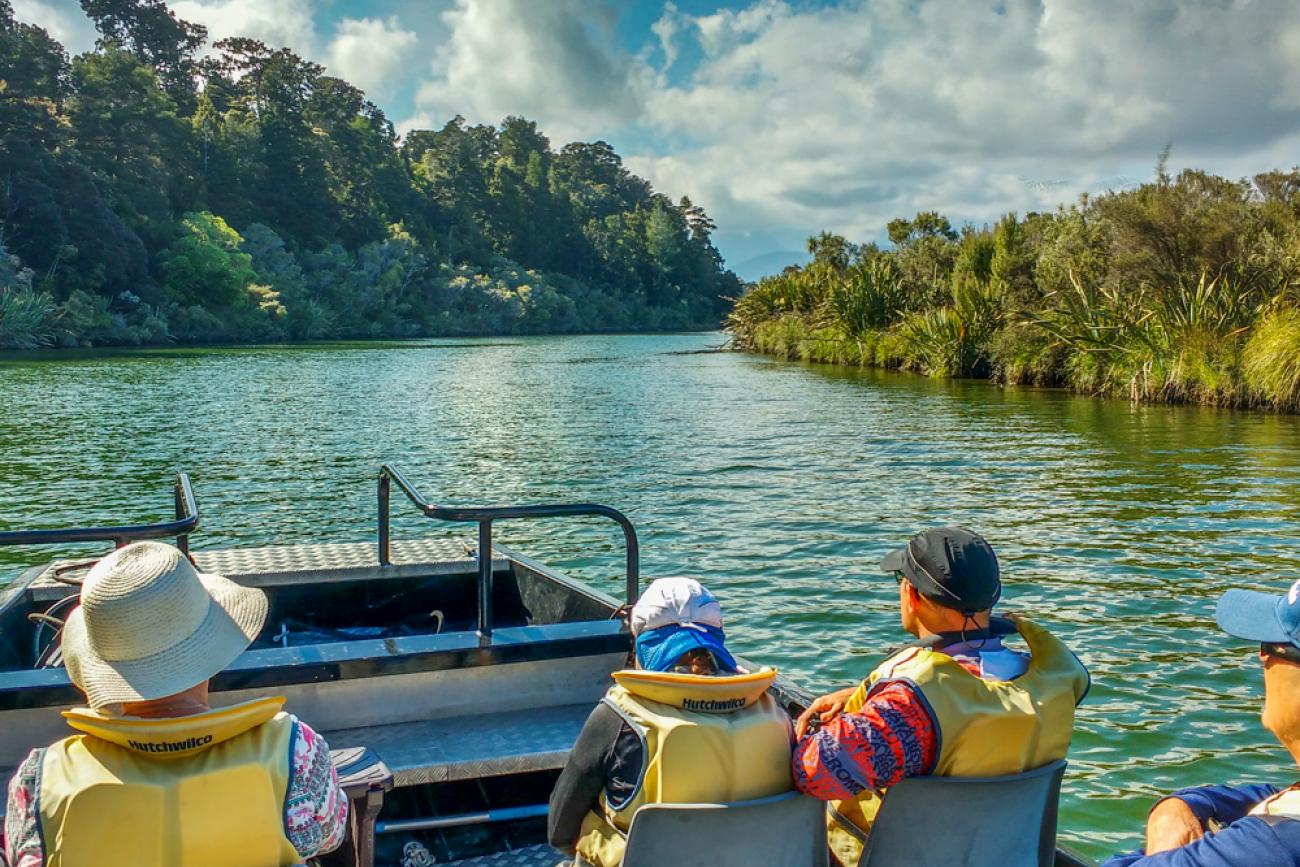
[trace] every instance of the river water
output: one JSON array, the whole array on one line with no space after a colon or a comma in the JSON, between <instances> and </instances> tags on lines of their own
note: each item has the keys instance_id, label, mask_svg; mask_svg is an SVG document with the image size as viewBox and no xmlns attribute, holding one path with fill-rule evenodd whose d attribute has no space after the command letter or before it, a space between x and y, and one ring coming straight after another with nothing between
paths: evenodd
<instances>
[{"instance_id":1,"label":"river water","mask_svg":"<svg viewBox=\"0 0 1300 867\"><path fill-rule=\"evenodd\" d=\"M432 497L451 504L597 500L626 510L641 530L644 575L696 575L722 597L731 644L751 658L774 663L817 691L861 679L886 647L899 641L895 583L873 567L881 555L923 526L952 522L975 527L991 540L1003 560L1007 586L1002 607L1036 616L1063 635L1091 668L1095 686L1080 711L1062 808L1062 841L1093 857L1138 844L1144 812L1158 792L1194 783L1295 779L1296 769L1257 721L1262 692L1256 652L1219 634L1212 624L1213 600L1228 585L1281 591L1300 576L1300 418L1183 407L1146 407L1044 391L780 362L716 351L721 334L435 341L413 343L69 354L38 362L11 356L0 361L0 528L157 519L170 509L169 478L178 468L190 471L205 516L196 547L374 538L374 477L381 461L395 461ZM620 535L599 523L503 524L499 538L613 592L619 590ZM395 537L444 532L417 517L395 521ZM25 555L0 551L0 571L11 573Z\"/></svg>"}]
</instances>

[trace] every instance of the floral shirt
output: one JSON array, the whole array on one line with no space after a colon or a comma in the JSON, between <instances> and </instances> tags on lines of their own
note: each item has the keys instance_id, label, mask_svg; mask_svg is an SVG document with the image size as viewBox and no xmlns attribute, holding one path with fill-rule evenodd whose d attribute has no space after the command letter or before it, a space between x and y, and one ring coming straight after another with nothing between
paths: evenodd
<instances>
[{"instance_id":1,"label":"floral shirt","mask_svg":"<svg viewBox=\"0 0 1300 867\"><path fill-rule=\"evenodd\" d=\"M306 724L294 718L291 767L285 803L285 828L289 840L303 861L338 848L346 835L349 804L339 785L326 741ZM36 790L44 749L32 751L15 773L9 784L8 806L4 821L3 844L0 848L0 862L11 867L43 867L46 857L39 825Z\"/></svg>"}]
</instances>

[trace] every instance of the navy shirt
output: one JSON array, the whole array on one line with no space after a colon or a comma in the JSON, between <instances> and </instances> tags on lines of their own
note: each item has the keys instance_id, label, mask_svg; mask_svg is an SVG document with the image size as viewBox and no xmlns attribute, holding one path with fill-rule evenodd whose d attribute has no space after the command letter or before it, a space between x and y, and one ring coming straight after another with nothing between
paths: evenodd
<instances>
[{"instance_id":1,"label":"navy shirt","mask_svg":"<svg viewBox=\"0 0 1300 867\"><path fill-rule=\"evenodd\" d=\"M1249 816L1249 812L1260 802L1281 790L1265 783L1240 787L1210 786L1181 790L1173 795L1186 803L1205 829L1217 824L1221 829L1185 846L1150 856L1140 851L1111 858L1101 867L1300 867L1300 820L1283 816Z\"/></svg>"}]
</instances>

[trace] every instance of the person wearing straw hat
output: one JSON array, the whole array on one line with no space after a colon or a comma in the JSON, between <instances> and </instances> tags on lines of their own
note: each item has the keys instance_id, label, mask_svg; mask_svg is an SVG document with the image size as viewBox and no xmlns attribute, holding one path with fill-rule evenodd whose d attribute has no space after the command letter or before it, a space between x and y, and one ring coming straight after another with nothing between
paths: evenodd
<instances>
[{"instance_id":1,"label":"person wearing straw hat","mask_svg":"<svg viewBox=\"0 0 1300 867\"><path fill-rule=\"evenodd\" d=\"M614 684L586 721L551 796L547 831L552 846L577 856L575 864L614 867L621 864L632 819L639 806L655 803L730 802L773 795L791 790L790 755L792 732L790 717L766 691L777 676L774 669L745 672L726 648L720 604L699 582L688 578L663 578L652 583L630 612L637 667L613 673Z\"/></svg>"},{"instance_id":2,"label":"person wearing straw hat","mask_svg":"<svg viewBox=\"0 0 1300 867\"><path fill-rule=\"evenodd\" d=\"M214 710L209 704L208 680L233 662L259 634L268 613L265 594L215 575L200 573L181 551L160 542L141 542L124 546L101 560L86 574L79 602L63 627L62 650L69 678L86 696L88 706L62 714L76 733L29 755L10 782L3 851L9 867L165 867L219 863L231 867L297 864L340 845L346 830L349 803L339 787L326 742L308 726L282 710L283 698L264 698Z\"/></svg>"}]
</instances>

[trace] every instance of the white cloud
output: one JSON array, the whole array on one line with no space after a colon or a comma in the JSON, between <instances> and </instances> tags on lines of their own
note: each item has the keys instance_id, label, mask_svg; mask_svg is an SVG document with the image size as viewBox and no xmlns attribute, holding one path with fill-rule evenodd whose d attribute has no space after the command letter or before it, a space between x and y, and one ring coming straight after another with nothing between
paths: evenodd
<instances>
[{"instance_id":1,"label":"white cloud","mask_svg":"<svg viewBox=\"0 0 1300 867\"><path fill-rule=\"evenodd\" d=\"M174 0L168 5L179 18L207 27L211 42L232 37L246 37L262 41L272 48L288 47L303 56L315 60L320 58L320 51L314 25L310 0Z\"/></svg>"},{"instance_id":2,"label":"white cloud","mask_svg":"<svg viewBox=\"0 0 1300 867\"><path fill-rule=\"evenodd\" d=\"M618 128L636 122L646 75L641 62L616 48L615 13L610 5L579 0L456 0L456 6L442 15L452 34L433 62L434 76L422 84L417 99L417 111L445 119L459 113L474 121L496 123L509 114L521 114L535 120L557 142Z\"/></svg>"},{"instance_id":3,"label":"white cloud","mask_svg":"<svg viewBox=\"0 0 1300 867\"><path fill-rule=\"evenodd\" d=\"M71 56L93 49L97 34L93 25L74 0L14 0L13 7L16 18L21 21L42 27L55 39L64 45Z\"/></svg>"},{"instance_id":4,"label":"white cloud","mask_svg":"<svg viewBox=\"0 0 1300 867\"><path fill-rule=\"evenodd\" d=\"M330 72L365 90L372 99L390 94L396 87L398 74L405 68L407 60L418 41L417 33L401 28L396 15L385 19L344 19L338 23L335 35L327 50L327 65Z\"/></svg>"},{"instance_id":5,"label":"white cloud","mask_svg":"<svg viewBox=\"0 0 1300 867\"><path fill-rule=\"evenodd\" d=\"M662 16L652 24L651 31L658 40L665 58L664 67L665 71L671 68L674 64L678 55L675 39L684 21L689 20L679 12L674 3L668 2L665 6Z\"/></svg>"},{"instance_id":6,"label":"white cloud","mask_svg":"<svg viewBox=\"0 0 1300 867\"><path fill-rule=\"evenodd\" d=\"M1026 0L874 0L821 8L759 0L746 8L691 18L675 35L695 33L702 58L686 77L645 91L640 129L672 148L644 148L627 162L671 195L691 194L719 221L724 250L732 229L784 233L794 245L800 235L826 227L862 239L878 236L889 218L935 207L959 219L986 220L1008 210L1046 209L1126 177L1147 177L1159 149L1172 141L1174 165L1197 165L1231 174L1274 167L1300 130L1300 5L1288 0Z\"/></svg>"},{"instance_id":7,"label":"white cloud","mask_svg":"<svg viewBox=\"0 0 1300 867\"><path fill-rule=\"evenodd\" d=\"M394 124L395 131L401 137L414 130L426 130L435 128L441 125L438 119L428 113L418 112ZM445 123L446 118L441 119Z\"/></svg>"}]
</instances>

